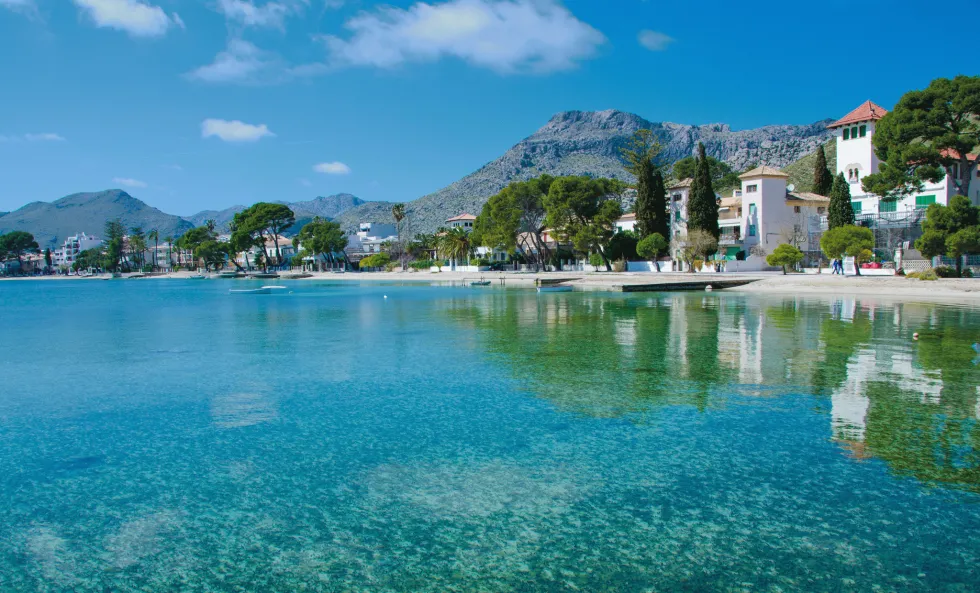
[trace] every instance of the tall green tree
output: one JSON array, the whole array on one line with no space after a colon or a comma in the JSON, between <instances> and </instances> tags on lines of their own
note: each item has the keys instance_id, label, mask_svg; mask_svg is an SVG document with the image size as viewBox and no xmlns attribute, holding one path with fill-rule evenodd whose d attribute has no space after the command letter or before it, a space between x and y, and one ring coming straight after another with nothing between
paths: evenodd
<instances>
[{"instance_id":1,"label":"tall green tree","mask_svg":"<svg viewBox=\"0 0 980 593\"><path fill-rule=\"evenodd\" d=\"M0 253L4 253L6 258L14 257L20 263L24 255L40 253L39 245L31 233L23 231L13 231L4 235L0 235Z\"/></svg>"},{"instance_id":2,"label":"tall green tree","mask_svg":"<svg viewBox=\"0 0 980 593\"><path fill-rule=\"evenodd\" d=\"M655 232L669 236L669 219L666 192L662 170L662 165L658 164L663 147L651 130L643 129L635 133L627 146L620 151L626 163L625 168L637 178L637 193L635 208L637 230L641 238Z\"/></svg>"},{"instance_id":3,"label":"tall green tree","mask_svg":"<svg viewBox=\"0 0 980 593\"><path fill-rule=\"evenodd\" d=\"M473 247L469 233L464 229L460 227L455 227L445 231L439 236L438 245L438 250L441 256L458 264L468 260Z\"/></svg>"},{"instance_id":4,"label":"tall green tree","mask_svg":"<svg viewBox=\"0 0 980 593\"><path fill-rule=\"evenodd\" d=\"M874 246L874 236L871 230L867 228L853 225L844 225L829 230L822 235L820 241L820 247L829 260L846 256L853 256L857 264L871 259ZM860 276L860 266L855 266L856 272Z\"/></svg>"},{"instance_id":5,"label":"tall green tree","mask_svg":"<svg viewBox=\"0 0 980 593\"><path fill-rule=\"evenodd\" d=\"M922 224L923 234L915 243L915 248L928 257L944 255L955 259L958 274L962 273L962 255L973 253L980 253L980 245L976 245L974 241L980 232L980 208L973 206L966 196L955 196L950 200L949 207L938 204L931 204L926 211L926 219Z\"/></svg>"},{"instance_id":6,"label":"tall green tree","mask_svg":"<svg viewBox=\"0 0 980 593\"><path fill-rule=\"evenodd\" d=\"M555 179L548 174L531 180L511 183L487 201L474 223L473 241L487 247L506 250L512 252L519 248L533 265L539 266L552 257L549 248L543 238L546 214L544 201Z\"/></svg>"},{"instance_id":7,"label":"tall green tree","mask_svg":"<svg viewBox=\"0 0 980 593\"><path fill-rule=\"evenodd\" d=\"M843 173L839 173L834 179L830 194L830 201L828 207L828 229L834 229L840 227L854 224L855 220L855 216L853 208L851 204L851 197L848 183L845 179Z\"/></svg>"},{"instance_id":8,"label":"tall green tree","mask_svg":"<svg viewBox=\"0 0 980 593\"><path fill-rule=\"evenodd\" d=\"M546 213L545 225L555 230L559 237L571 241L577 250L587 253L598 253L602 258L608 271L612 271L607 251L608 245L615 233L615 221L623 215L619 195L623 189L622 183L612 179L595 179L583 176L570 176L555 179L544 202Z\"/></svg>"},{"instance_id":9,"label":"tall green tree","mask_svg":"<svg viewBox=\"0 0 980 593\"><path fill-rule=\"evenodd\" d=\"M817 150L814 167L813 182L813 192L822 196L829 196L833 186L834 178L828 166L825 153L824 146L820 145Z\"/></svg>"},{"instance_id":10,"label":"tall green tree","mask_svg":"<svg viewBox=\"0 0 980 593\"><path fill-rule=\"evenodd\" d=\"M259 202L235 215L233 222L232 244L234 248L258 245L260 238L263 248L265 243L270 241L274 244L276 253L276 265L280 265L282 261L280 246L281 233L295 224L295 215L291 209L282 204ZM235 233L239 233L239 239L235 240ZM267 258L262 258L265 263Z\"/></svg>"},{"instance_id":11,"label":"tall green tree","mask_svg":"<svg viewBox=\"0 0 980 593\"><path fill-rule=\"evenodd\" d=\"M120 219L106 221L104 228L104 238L106 246L104 253L104 258L103 267L112 272L118 272L122 257L124 245L125 228Z\"/></svg>"},{"instance_id":12,"label":"tall green tree","mask_svg":"<svg viewBox=\"0 0 980 593\"><path fill-rule=\"evenodd\" d=\"M156 229L151 229L147 234L147 239L154 241L153 258L153 269L156 270L158 266L158 258L159 236L159 231Z\"/></svg>"},{"instance_id":13,"label":"tall green tree","mask_svg":"<svg viewBox=\"0 0 980 593\"><path fill-rule=\"evenodd\" d=\"M293 238L293 245L299 250L300 246L306 251L312 255L315 261L319 261L319 256L326 256L331 262L335 261L335 254L342 253L347 246L347 238L338 223L322 219L317 216L309 223L303 226L299 233Z\"/></svg>"},{"instance_id":14,"label":"tall green tree","mask_svg":"<svg viewBox=\"0 0 980 593\"><path fill-rule=\"evenodd\" d=\"M796 246L788 244L781 244L774 249L773 253L766 256L766 261L769 266L780 266L784 275L786 275L786 265L795 265L803 259L804 255Z\"/></svg>"},{"instance_id":15,"label":"tall green tree","mask_svg":"<svg viewBox=\"0 0 980 593\"><path fill-rule=\"evenodd\" d=\"M718 204L713 187L709 165L703 143L699 142L697 164L690 191L687 208L688 222L688 231L702 230L710 234L717 240L720 235Z\"/></svg>"},{"instance_id":16,"label":"tall green tree","mask_svg":"<svg viewBox=\"0 0 980 593\"><path fill-rule=\"evenodd\" d=\"M899 198L921 191L926 182L939 182L949 171L957 194L967 196L969 189L971 169L979 164L980 156L970 154L980 143L980 76L959 75L952 79L940 78L932 81L926 89L911 91L903 95L894 109L877 122L872 140L876 154L881 162L879 170L862 178L862 186L866 192L887 198Z\"/></svg>"},{"instance_id":17,"label":"tall green tree","mask_svg":"<svg viewBox=\"0 0 980 593\"><path fill-rule=\"evenodd\" d=\"M728 164L713 157L707 155L706 159L708 163L711 178L713 186L718 187L734 187L740 184L738 173L731 168ZM681 180L695 177L698 159L693 156L689 156L676 161L671 168L671 176L677 180Z\"/></svg>"},{"instance_id":18,"label":"tall green tree","mask_svg":"<svg viewBox=\"0 0 980 593\"><path fill-rule=\"evenodd\" d=\"M229 254L230 247L229 243L220 242L210 238L194 246L193 254L195 259L204 263L205 271L218 270L222 268Z\"/></svg>"},{"instance_id":19,"label":"tall green tree","mask_svg":"<svg viewBox=\"0 0 980 593\"><path fill-rule=\"evenodd\" d=\"M141 226L131 227L129 238L130 260L137 268L142 269L145 264L145 252L147 248L146 236Z\"/></svg>"},{"instance_id":20,"label":"tall green tree","mask_svg":"<svg viewBox=\"0 0 980 593\"><path fill-rule=\"evenodd\" d=\"M50 248L45 248L44 252L44 256L45 266L48 270L52 268L53 262L52 253Z\"/></svg>"}]
</instances>

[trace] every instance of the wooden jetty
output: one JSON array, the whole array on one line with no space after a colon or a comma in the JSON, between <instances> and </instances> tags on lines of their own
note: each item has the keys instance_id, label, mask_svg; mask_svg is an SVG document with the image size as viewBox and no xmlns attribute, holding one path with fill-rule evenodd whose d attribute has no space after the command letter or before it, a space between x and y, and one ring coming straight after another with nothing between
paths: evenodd
<instances>
[{"instance_id":1,"label":"wooden jetty","mask_svg":"<svg viewBox=\"0 0 980 593\"><path fill-rule=\"evenodd\" d=\"M739 279L737 280L695 280L679 282L665 282L650 284L629 284L618 286L618 289L623 292L663 292L686 291L695 291L706 290L709 285L714 290L737 287L749 284L759 279Z\"/></svg>"}]
</instances>

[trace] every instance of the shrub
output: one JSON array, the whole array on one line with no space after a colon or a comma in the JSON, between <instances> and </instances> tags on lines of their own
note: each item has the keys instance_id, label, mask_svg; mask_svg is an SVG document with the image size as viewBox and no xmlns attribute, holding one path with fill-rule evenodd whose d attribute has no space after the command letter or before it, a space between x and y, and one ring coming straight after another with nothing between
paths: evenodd
<instances>
[{"instance_id":1,"label":"shrub","mask_svg":"<svg viewBox=\"0 0 980 593\"><path fill-rule=\"evenodd\" d=\"M802 252L795 246L788 244L781 244L775 248L772 254L766 255L766 261L769 266L781 266L784 276L786 273L786 266L794 266L802 260L804 256Z\"/></svg>"},{"instance_id":2,"label":"shrub","mask_svg":"<svg viewBox=\"0 0 980 593\"><path fill-rule=\"evenodd\" d=\"M478 266L481 267L489 266L491 263L489 259L485 258L479 258L475 260L474 259L472 265Z\"/></svg>"},{"instance_id":3,"label":"shrub","mask_svg":"<svg viewBox=\"0 0 980 593\"><path fill-rule=\"evenodd\" d=\"M389 253L376 253L378 254L373 254L364 258L360 262L360 268L386 268L391 261Z\"/></svg>"},{"instance_id":4,"label":"shrub","mask_svg":"<svg viewBox=\"0 0 980 593\"><path fill-rule=\"evenodd\" d=\"M433 266L434 262L431 260L416 260L409 263L408 268L415 270L427 270Z\"/></svg>"},{"instance_id":5,"label":"shrub","mask_svg":"<svg viewBox=\"0 0 980 593\"><path fill-rule=\"evenodd\" d=\"M589 256L589 263L596 268L602 268L606 265L601 255L597 253L594 253Z\"/></svg>"},{"instance_id":6,"label":"shrub","mask_svg":"<svg viewBox=\"0 0 980 593\"><path fill-rule=\"evenodd\" d=\"M626 271L627 265L627 261L624 259L619 259L612 262L612 267L614 272L622 272Z\"/></svg>"},{"instance_id":7,"label":"shrub","mask_svg":"<svg viewBox=\"0 0 980 593\"><path fill-rule=\"evenodd\" d=\"M915 272L906 274L906 278L922 280L923 281L933 281L938 280L938 276L934 269L929 269L922 272Z\"/></svg>"},{"instance_id":8,"label":"shrub","mask_svg":"<svg viewBox=\"0 0 980 593\"><path fill-rule=\"evenodd\" d=\"M700 271L704 263L704 261L700 259L694 259L692 263L694 271Z\"/></svg>"},{"instance_id":9,"label":"shrub","mask_svg":"<svg viewBox=\"0 0 980 593\"><path fill-rule=\"evenodd\" d=\"M964 269L961 275L962 278L973 278L974 276L972 269L968 268Z\"/></svg>"},{"instance_id":10,"label":"shrub","mask_svg":"<svg viewBox=\"0 0 980 593\"><path fill-rule=\"evenodd\" d=\"M958 277L958 275L955 268L948 266L940 266L933 268L935 275L941 278L954 278Z\"/></svg>"}]
</instances>

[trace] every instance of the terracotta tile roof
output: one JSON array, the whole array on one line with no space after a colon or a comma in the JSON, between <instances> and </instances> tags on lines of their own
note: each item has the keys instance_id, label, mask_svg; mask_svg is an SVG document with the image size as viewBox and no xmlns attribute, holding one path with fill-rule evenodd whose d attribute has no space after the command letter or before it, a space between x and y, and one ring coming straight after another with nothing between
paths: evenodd
<instances>
[{"instance_id":1,"label":"terracotta tile roof","mask_svg":"<svg viewBox=\"0 0 980 593\"><path fill-rule=\"evenodd\" d=\"M476 216L472 215L468 213L465 213L458 215L447 220L446 222L465 221L472 221L476 219Z\"/></svg>"},{"instance_id":2,"label":"terracotta tile roof","mask_svg":"<svg viewBox=\"0 0 980 593\"><path fill-rule=\"evenodd\" d=\"M764 165L743 173L738 177L741 179L749 179L759 177L769 177L788 178L789 175L776 168Z\"/></svg>"},{"instance_id":3,"label":"terracotta tile roof","mask_svg":"<svg viewBox=\"0 0 980 593\"><path fill-rule=\"evenodd\" d=\"M742 197L724 197L720 199L719 206L723 208L728 208L741 206L742 202Z\"/></svg>"},{"instance_id":4,"label":"terracotta tile roof","mask_svg":"<svg viewBox=\"0 0 980 593\"><path fill-rule=\"evenodd\" d=\"M692 186L693 180L692 178L686 178L679 181L673 185L666 189L670 190L688 188Z\"/></svg>"},{"instance_id":5,"label":"terracotta tile roof","mask_svg":"<svg viewBox=\"0 0 980 593\"><path fill-rule=\"evenodd\" d=\"M636 214L634 213L627 213L620 217L619 221L625 221L636 220Z\"/></svg>"},{"instance_id":6,"label":"terracotta tile roof","mask_svg":"<svg viewBox=\"0 0 980 593\"><path fill-rule=\"evenodd\" d=\"M879 120L888 112L883 108L869 100L868 100L842 118L829 125L827 129L833 129L854 123Z\"/></svg>"},{"instance_id":7,"label":"terracotta tile roof","mask_svg":"<svg viewBox=\"0 0 980 593\"><path fill-rule=\"evenodd\" d=\"M960 159L960 154L958 151L951 149L944 149L940 151L941 155L945 157L950 157L956 159ZM967 153L967 160L972 160L977 159L978 155L971 153Z\"/></svg>"}]
</instances>

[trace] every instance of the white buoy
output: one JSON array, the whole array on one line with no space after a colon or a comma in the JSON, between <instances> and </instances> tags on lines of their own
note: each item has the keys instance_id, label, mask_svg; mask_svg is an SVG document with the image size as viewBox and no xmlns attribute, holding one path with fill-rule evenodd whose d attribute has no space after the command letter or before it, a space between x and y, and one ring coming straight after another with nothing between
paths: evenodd
<instances>
[{"instance_id":1,"label":"white buoy","mask_svg":"<svg viewBox=\"0 0 980 593\"><path fill-rule=\"evenodd\" d=\"M919 338L919 333L915 332L917 333L913 333L913 340L918 340Z\"/></svg>"},{"instance_id":2,"label":"white buoy","mask_svg":"<svg viewBox=\"0 0 980 593\"><path fill-rule=\"evenodd\" d=\"M705 290L709 292L713 290L712 284L711 286L710 284L705 287Z\"/></svg>"},{"instance_id":3,"label":"white buoy","mask_svg":"<svg viewBox=\"0 0 980 593\"><path fill-rule=\"evenodd\" d=\"M387 299L388 298L387 295L383 295L385 296L382 298Z\"/></svg>"}]
</instances>

